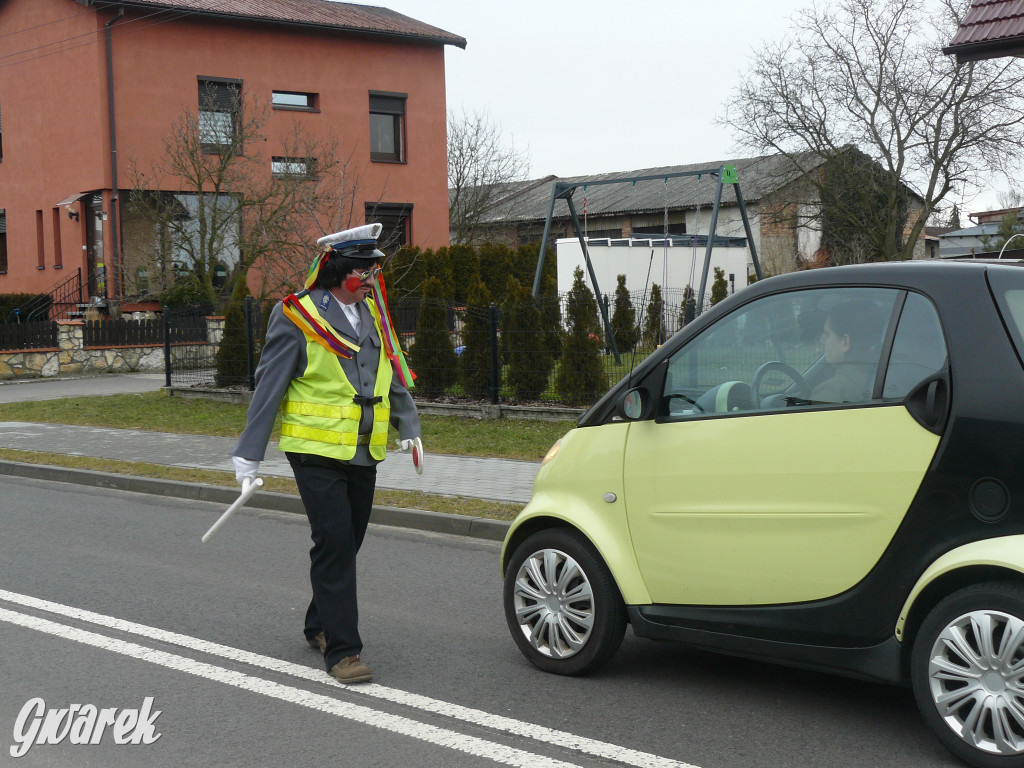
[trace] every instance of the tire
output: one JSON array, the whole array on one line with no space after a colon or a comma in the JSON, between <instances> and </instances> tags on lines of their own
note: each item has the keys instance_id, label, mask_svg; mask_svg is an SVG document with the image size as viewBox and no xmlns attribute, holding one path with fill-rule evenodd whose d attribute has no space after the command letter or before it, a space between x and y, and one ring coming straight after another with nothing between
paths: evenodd
<instances>
[{"instance_id":1,"label":"tire","mask_svg":"<svg viewBox=\"0 0 1024 768\"><path fill-rule=\"evenodd\" d=\"M1024 768L1024 586L1007 582L993 582L970 586L955 592L938 604L926 617L914 642L911 660L911 679L918 706L926 722L944 745L964 761L979 768Z\"/></svg>"},{"instance_id":2,"label":"tire","mask_svg":"<svg viewBox=\"0 0 1024 768\"><path fill-rule=\"evenodd\" d=\"M581 675L599 668L618 650L624 635L626 623L625 606L611 574L591 543L574 529L556 528L536 533L528 537L515 551L506 570L503 595L506 619L511 633L519 649L530 662L543 671L564 675Z\"/></svg>"}]
</instances>

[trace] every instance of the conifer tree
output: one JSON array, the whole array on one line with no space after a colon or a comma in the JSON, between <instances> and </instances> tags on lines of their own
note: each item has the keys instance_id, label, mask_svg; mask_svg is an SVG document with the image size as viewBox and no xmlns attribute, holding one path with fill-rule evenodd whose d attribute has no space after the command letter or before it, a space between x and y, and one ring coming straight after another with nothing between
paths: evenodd
<instances>
[{"instance_id":1,"label":"conifer tree","mask_svg":"<svg viewBox=\"0 0 1024 768\"><path fill-rule=\"evenodd\" d=\"M626 277L623 273L617 276L618 283L615 293L613 315L610 322L618 353L628 353L634 349L638 341L639 333L637 326L635 309L626 285Z\"/></svg>"},{"instance_id":2,"label":"conifer tree","mask_svg":"<svg viewBox=\"0 0 1024 768\"><path fill-rule=\"evenodd\" d=\"M553 274L543 277L539 297L539 310L541 314L543 331L545 338L545 348L550 351L556 362L562 354L563 340L561 301L557 287L557 279Z\"/></svg>"},{"instance_id":3,"label":"conifer tree","mask_svg":"<svg viewBox=\"0 0 1024 768\"><path fill-rule=\"evenodd\" d=\"M691 285L687 284L684 290L684 297L682 309L682 324L684 325L693 321L696 316L696 303L695 292Z\"/></svg>"},{"instance_id":4,"label":"conifer tree","mask_svg":"<svg viewBox=\"0 0 1024 768\"><path fill-rule=\"evenodd\" d=\"M508 363L506 381L518 401L534 401L547 389L549 377L554 364L554 357L546 345L538 303L532 296L532 290L521 285L513 289L507 311L502 314L502 335Z\"/></svg>"},{"instance_id":5,"label":"conifer tree","mask_svg":"<svg viewBox=\"0 0 1024 768\"><path fill-rule=\"evenodd\" d=\"M451 292L450 299L460 304L473 304L468 299L468 292L471 285L480 279L479 258L476 250L473 246L462 244L453 245L448 249L449 263L451 275Z\"/></svg>"},{"instance_id":6,"label":"conifer tree","mask_svg":"<svg viewBox=\"0 0 1024 768\"><path fill-rule=\"evenodd\" d=\"M245 307L245 299L250 294L245 280L239 280L235 284L224 315L224 329L216 357L216 366L215 383L217 387L224 388L245 386L248 382L248 370Z\"/></svg>"},{"instance_id":7,"label":"conifer tree","mask_svg":"<svg viewBox=\"0 0 1024 768\"><path fill-rule=\"evenodd\" d=\"M724 270L718 267L714 267L714 278L711 289L710 302L712 306L727 298L728 292L728 285L725 278Z\"/></svg>"},{"instance_id":8,"label":"conifer tree","mask_svg":"<svg viewBox=\"0 0 1024 768\"><path fill-rule=\"evenodd\" d=\"M607 386L607 380L600 354L600 339L598 335L597 304L593 294L584 283L582 270L578 267L574 273L574 280L566 301L566 313L567 331L559 368L556 378L556 387L561 396L570 404L584 404L592 402L603 393Z\"/></svg>"},{"instance_id":9,"label":"conifer tree","mask_svg":"<svg viewBox=\"0 0 1024 768\"><path fill-rule=\"evenodd\" d=\"M441 288L440 298L450 301L454 301L454 280L452 260L449 248L443 247L434 252L425 251L425 282L433 278L439 281ZM425 286L421 295L426 295Z\"/></svg>"},{"instance_id":10,"label":"conifer tree","mask_svg":"<svg viewBox=\"0 0 1024 768\"><path fill-rule=\"evenodd\" d=\"M442 281L432 276L424 284L418 319L416 325L415 343L412 350L410 363L417 376L416 391L428 397L438 397L456 381L456 358L449 334L447 322L447 303L444 299Z\"/></svg>"},{"instance_id":11,"label":"conifer tree","mask_svg":"<svg viewBox=\"0 0 1024 768\"><path fill-rule=\"evenodd\" d=\"M501 244L484 243L478 250L480 275L482 280L491 292L496 302L500 305L504 303L507 298L506 290L509 278L515 276L513 253L507 245Z\"/></svg>"},{"instance_id":12,"label":"conifer tree","mask_svg":"<svg viewBox=\"0 0 1024 768\"><path fill-rule=\"evenodd\" d=\"M462 344L464 348L458 359L458 367L459 381L466 395L475 398L488 398L490 394L491 372L490 331L488 317L488 308L491 302L491 296L485 285L478 279L469 285L466 297L466 307L462 331Z\"/></svg>"},{"instance_id":13,"label":"conifer tree","mask_svg":"<svg viewBox=\"0 0 1024 768\"><path fill-rule=\"evenodd\" d=\"M647 349L651 350L663 343L665 335L662 327L663 311L663 302L660 284L651 284L650 298L644 313L642 335L642 342Z\"/></svg>"}]
</instances>

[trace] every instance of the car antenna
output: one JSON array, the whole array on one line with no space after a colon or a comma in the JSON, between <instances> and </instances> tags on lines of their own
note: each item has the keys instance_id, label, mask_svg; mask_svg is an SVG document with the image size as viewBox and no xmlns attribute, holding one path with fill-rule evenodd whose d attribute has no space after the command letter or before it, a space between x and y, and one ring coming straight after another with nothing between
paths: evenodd
<instances>
[{"instance_id":1,"label":"car antenna","mask_svg":"<svg viewBox=\"0 0 1024 768\"><path fill-rule=\"evenodd\" d=\"M643 324L643 314L646 308L648 302L647 295L649 284L651 268L653 263L654 250L652 247L651 251L643 295L644 306L641 308L641 312L638 321L638 329L642 334ZM634 344L631 355L628 383L627 389L632 388L632 378L634 367L637 345Z\"/></svg>"}]
</instances>

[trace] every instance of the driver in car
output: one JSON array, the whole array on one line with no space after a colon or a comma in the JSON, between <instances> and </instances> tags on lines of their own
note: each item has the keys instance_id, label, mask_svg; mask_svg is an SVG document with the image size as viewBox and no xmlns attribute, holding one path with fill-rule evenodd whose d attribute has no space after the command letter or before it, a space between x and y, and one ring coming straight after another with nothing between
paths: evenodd
<instances>
[{"instance_id":1,"label":"driver in car","mask_svg":"<svg viewBox=\"0 0 1024 768\"><path fill-rule=\"evenodd\" d=\"M869 400L877 369L878 349L882 327L878 309L874 304L864 301L848 301L836 306L828 315L820 339L826 360L832 367L831 376L813 388L812 400L816 402L843 403Z\"/></svg>"}]
</instances>

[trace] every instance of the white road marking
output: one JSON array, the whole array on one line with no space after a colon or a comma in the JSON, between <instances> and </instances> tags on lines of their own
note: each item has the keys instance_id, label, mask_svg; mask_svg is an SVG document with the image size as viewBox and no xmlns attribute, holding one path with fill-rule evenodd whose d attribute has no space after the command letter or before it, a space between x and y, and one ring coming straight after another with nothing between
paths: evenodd
<instances>
[{"instance_id":1,"label":"white road marking","mask_svg":"<svg viewBox=\"0 0 1024 768\"><path fill-rule=\"evenodd\" d=\"M515 735L570 749L603 759L612 760L639 768L698 768L693 765L648 753L451 703L373 683L356 686L343 686L321 670L308 667L188 636L45 600L0 589L0 600L6 601L183 647L196 651L256 666L322 684L338 686L350 691Z\"/></svg>"},{"instance_id":2,"label":"white road marking","mask_svg":"<svg viewBox=\"0 0 1024 768\"><path fill-rule=\"evenodd\" d=\"M400 734L433 744L512 766L527 768L542 766L554 768L580 768L575 765L406 718L260 678L172 654L28 615L0 608L0 620L127 656L280 700Z\"/></svg>"}]
</instances>

